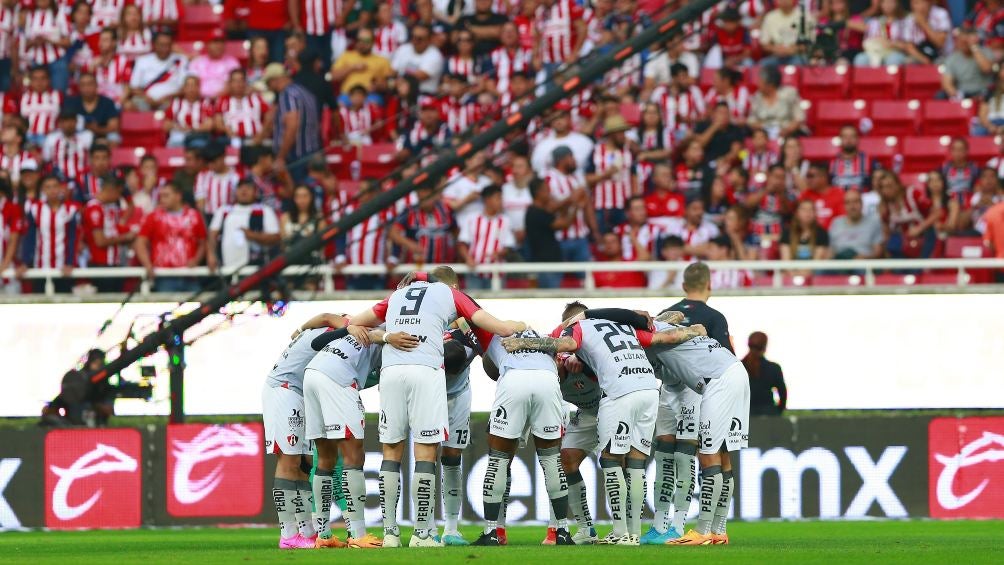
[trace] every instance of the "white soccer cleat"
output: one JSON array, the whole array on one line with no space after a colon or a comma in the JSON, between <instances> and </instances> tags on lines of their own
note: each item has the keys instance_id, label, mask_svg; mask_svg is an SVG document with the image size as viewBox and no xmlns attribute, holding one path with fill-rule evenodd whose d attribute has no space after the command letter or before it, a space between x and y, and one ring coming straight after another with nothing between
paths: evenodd
<instances>
[{"instance_id":1,"label":"white soccer cleat","mask_svg":"<svg viewBox=\"0 0 1004 565\"><path fill-rule=\"evenodd\" d=\"M572 537L573 542L577 545L589 545L596 544L599 540L594 528L579 528Z\"/></svg>"},{"instance_id":2,"label":"white soccer cleat","mask_svg":"<svg viewBox=\"0 0 1004 565\"><path fill-rule=\"evenodd\" d=\"M409 548L424 547L443 547L442 541L433 536L421 537L417 534L413 534L410 539L409 544Z\"/></svg>"},{"instance_id":3,"label":"white soccer cleat","mask_svg":"<svg viewBox=\"0 0 1004 565\"><path fill-rule=\"evenodd\" d=\"M394 534L385 534L383 540L383 548L397 548L401 547L401 542L400 535Z\"/></svg>"},{"instance_id":4,"label":"white soccer cleat","mask_svg":"<svg viewBox=\"0 0 1004 565\"><path fill-rule=\"evenodd\" d=\"M634 545L636 546L640 545L640 536L635 534L631 534L630 536L631 544L629 545Z\"/></svg>"},{"instance_id":5,"label":"white soccer cleat","mask_svg":"<svg viewBox=\"0 0 1004 565\"><path fill-rule=\"evenodd\" d=\"M603 545L637 545L640 543L636 540L632 540L632 536L626 533L620 536L618 536L611 531L607 536L597 541L597 543Z\"/></svg>"}]
</instances>

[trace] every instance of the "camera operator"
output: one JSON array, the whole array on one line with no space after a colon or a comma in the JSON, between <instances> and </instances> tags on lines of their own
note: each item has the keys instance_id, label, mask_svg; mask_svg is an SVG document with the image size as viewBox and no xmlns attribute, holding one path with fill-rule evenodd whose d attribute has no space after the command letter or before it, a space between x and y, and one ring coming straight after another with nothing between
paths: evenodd
<instances>
[{"instance_id":1,"label":"camera operator","mask_svg":"<svg viewBox=\"0 0 1004 565\"><path fill-rule=\"evenodd\" d=\"M99 349L93 349L88 352L86 363L82 369L69 371L63 376L60 393L42 409L41 425L58 427L77 426L97 427L107 425L109 418L114 414L115 389L106 379L94 384L89 378L105 365L105 353Z\"/></svg>"}]
</instances>

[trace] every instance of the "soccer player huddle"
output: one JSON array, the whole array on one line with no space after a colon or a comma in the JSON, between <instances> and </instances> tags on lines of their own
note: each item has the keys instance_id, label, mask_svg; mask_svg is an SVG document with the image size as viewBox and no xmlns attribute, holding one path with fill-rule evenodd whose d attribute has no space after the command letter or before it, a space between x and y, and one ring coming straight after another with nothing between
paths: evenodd
<instances>
[{"instance_id":1,"label":"soccer player huddle","mask_svg":"<svg viewBox=\"0 0 1004 565\"><path fill-rule=\"evenodd\" d=\"M470 366L479 356L487 375L498 383L488 426L488 462L483 481L484 531L472 545L506 545L505 516L511 481L509 467L519 445L534 442L552 513L545 545L610 544L727 545L726 520L734 487L730 454L748 446L749 384L745 368L732 351L725 317L705 304L711 291L708 266L696 262L683 272L687 298L653 317L645 312L617 308L589 309L579 301L566 305L554 330L542 336L522 322L499 320L458 289L458 276L447 266L409 274L388 298L354 316L323 314L309 320L295 334L268 377L262 394L267 452L278 455L273 495L281 527L280 548L401 547L402 541L397 519L402 461L408 438L412 440L414 469L410 483L415 519L409 547L469 545L458 530L462 489L461 456L470 441ZM363 474L365 417L359 391L378 384L380 393L379 438L384 450L379 479L383 539L366 531L364 509L367 492ZM602 539L596 533L579 465L596 453L614 529ZM641 531L649 457L655 460L655 518L644 536ZM330 530L329 518L337 486L343 495L347 540L343 542ZM695 527L684 530L700 463L700 512ZM438 498L437 456L441 467L445 528L441 536L435 521ZM317 450L309 480L300 460ZM340 453L342 470L334 475ZM566 404L576 407L567 417Z\"/></svg>"}]
</instances>

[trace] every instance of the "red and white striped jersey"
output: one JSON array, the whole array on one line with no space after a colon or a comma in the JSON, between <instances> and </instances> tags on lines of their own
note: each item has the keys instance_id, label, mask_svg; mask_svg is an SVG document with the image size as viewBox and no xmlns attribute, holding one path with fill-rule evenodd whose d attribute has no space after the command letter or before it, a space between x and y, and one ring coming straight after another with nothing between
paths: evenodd
<instances>
[{"instance_id":1,"label":"red and white striped jersey","mask_svg":"<svg viewBox=\"0 0 1004 565\"><path fill-rule=\"evenodd\" d=\"M17 105L17 98L12 93L0 92L0 123L2 123L5 115L12 114L18 114Z\"/></svg>"},{"instance_id":2,"label":"red and white striped jersey","mask_svg":"<svg viewBox=\"0 0 1004 565\"><path fill-rule=\"evenodd\" d=\"M336 16L342 12L343 8L341 0L300 0L301 4L300 9L300 23L303 27L306 35L323 35L332 30L335 22Z\"/></svg>"},{"instance_id":3,"label":"red and white striped jersey","mask_svg":"<svg viewBox=\"0 0 1004 565\"><path fill-rule=\"evenodd\" d=\"M80 218L80 205L71 201L64 202L54 208L42 200L32 200L25 205L25 220L27 228L24 251L25 264L33 268L61 268L65 266L74 266L76 262L77 241Z\"/></svg>"},{"instance_id":4,"label":"red and white striped jersey","mask_svg":"<svg viewBox=\"0 0 1004 565\"><path fill-rule=\"evenodd\" d=\"M202 212L210 216L221 208L235 202L235 193L239 178L235 171L229 169L221 174L208 170L202 171L197 175L194 188L194 195L197 202L202 201Z\"/></svg>"},{"instance_id":5,"label":"red and white striped jersey","mask_svg":"<svg viewBox=\"0 0 1004 565\"><path fill-rule=\"evenodd\" d=\"M457 134L463 133L477 123L480 118L480 109L475 99L471 97L466 97L458 100L452 97L447 97L441 100L441 114L444 116L447 126L452 133Z\"/></svg>"},{"instance_id":6,"label":"red and white striped jersey","mask_svg":"<svg viewBox=\"0 0 1004 565\"><path fill-rule=\"evenodd\" d=\"M19 181L22 163L28 160L35 160L33 156L25 150L12 155L0 154L0 169L8 172L13 185Z\"/></svg>"},{"instance_id":7,"label":"red and white striped jersey","mask_svg":"<svg viewBox=\"0 0 1004 565\"><path fill-rule=\"evenodd\" d=\"M718 227L713 223L708 221L704 221L698 226L691 226L684 218L678 217L667 218L664 228L664 235L674 235L680 237L686 246L694 246L706 243L720 234ZM684 259L690 260L692 257L689 256Z\"/></svg>"},{"instance_id":8,"label":"red and white striped jersey","mask_svg":"<svg viewBox=\"0 0 1004 565\"><path fill-rule=\"evenodd\" d=\"M583 18L584 10L573 0L556 0L552 7L539 6L536 17L540 49L542 54L542 61L546 64L559 63L577 58L577 53L572 53L576 41L574 23Z\"/></svg>"},{"instance_id":9,"label":"red and white striped jersey","mask_svg":"<svg viewBox=\"0 0 1004 565\"><path fill-rule=\"evenodd\" d=\"M15 53L20 15L20 6L16 5L11 7L0 6L0 59L9 59Z\"/></svg>"},{"instance_id":10,"label":"red and white striped jersey","mask_svg":"<svg viewBox=\"0 0 1004 565\"><path fill-rule=\"evenodd\" d=\"M262 131L264 118L269 109L269 105L264 100L259 93L253 92L244 97L224 96L219 99L215 112L221 115L225 126L237 136L242 138L253 137Z\"/></svg>"},{"instance_id":11,"label":"red and white striped jersey","mask_svg":"<svg viewBox=\"0 0 1004 565\"><path fill-rule=\"evenodd\" d=\"M349 141L355 143L372 144L372 135L376 127L381 121L382 116L379 108L375 104L365 103L358 109L342 106L338 110L341 130Z\"/></svg>"},{"instance_id":12,"label":"red and white striped jersey","mask_svg":"<svg viewBox=\"0 0 1004 565\"><path fill-rule=\"evenodd\" d=\"M213 117L213 104L211 100L207 99L201 99L194 101L189 101L179 96L174 98L165 112L165 118L187 129L195 129L200 127Z\"/></svg>"},{"instance_id":13,"label":"red and white striped jersey","mask_svg":"<svg viewBox=\"0 0 1004 565\"><path fill-rule=\"evenodd\" d=\"M621 66L615 67L603 75L603 84L609 88L638 87L642 85L644 79L643 74L643 60L640 54L635 54L624 61Z\"/></svg>"},{"instance_id":14,"label":"red and white striped jersey","mask_svg":"<svg viewBox=\"0 0 1004 565\"><path fill-rule=\"evenodd\" d=\"M114 27L118 27L121 12L128 0L94 0L91 2L92 10L92 16L91 23L99 28Z\"/></svg>"},{"instance_id":15,"label":"red and white striped jersey","mask_svg":"<svg viewBox=\"0 0 1004 565\"><path fill-rule=\"evenodd\" d=\"M86 203L95 198L100 191L104 182L102 177L91 172L87 172L77 179L73 181L73 194L75 199L81 203Z\"/></svg>"},{"instance_id":16,"label":"red and white striped jersey","mask_svg":"<svg viewBox=\"0 0 1004 565\"><path fill-rule=\"evenodd\" d=\"M646 248L650 256L655 256L655 246L658 239L663 235L661 227L650 222L646 222L645 224L637 228L637 238L640 244ZM614 233L621 238L622 250L622 259L626 261L635 261L639 259L636 249L631 239L631 226L626 223L614 227Z\"/></svg>"},{"instance_id":17,"label":"red and white striped jersey","mask_svg":"<svg viewBox=\"0 0 1004 565\"><path fill-rule=\"evenodd\" d=\"M545 180L549 187L552 198L558 201L562 201L572 196L573 192L586 186L585 180L581 173L574 173L567 175L555 169L550 169L547 174ZM556 232L556 238L560 241L570 239L586 238L590 235L590 230L586 222L584 213L580 210L576 215L574 223L567 228Z\"/></svg>"},{"instance_id":18,"label":"red and white striped jersey","mask_svg":"<svg viewBox=\"0 0 1004 565\"><path fill-rule=\"evenodd\" d=\"M468 245L468 253L473 259L476 264L483 264L500 262L497 257L502 250L515 248L516 244L509 218L503 214L499 214L493 217L479 215L470 217L460 228L458 242Z\"/></svg>"},{"instance_id":19,"label":"red and white striped jersey","mask_svg":"<svg viewBox=\"0 0 1004 565\"><path fill-rule=\"evenodd\" d=\"M633 193L634 156L627 146L617 149L606 144L598 144L594 150L589 169L596 174L602 174L613 168L619 168L619 172L610 178L599 183L593 187L594 205L597 210L618 209L624 209L627 200Z\"/></svg>"},{"instance_id":20,"label":"red and white striped jersey","mask_svg":"<svg viewBox=\"0 0 1004 565\"><path fill-rule=\"evenodd\" d=\"M89 150L93 141L93 132L86 130L78 132L68 138L62 131L57 130L46 137L42 147L43 158L55 169L59 170L66 179L74 179L87 170Z\"/></svg>"},{"instance_id":21,"label":"red and white striped jersey","mask_svg":"<svg viewBox=\"0 0 1004 565\"><path fill-rule=\"evenodd\" d=\"M399 217L407 212L407 211L420 203L420 199L416 192L412 192L401 198L395 202L393 208L395 217Z\"/></svg>"},{"instance_id":22,"label":"red and white striped jersey","mask_svg":"<svg viewBox=\"0 0 1004 565\"><path fill-rule=\"evenodd\" d=\"M139 7L142 13L144 22L169 21L176 21L180 19L181 13L181 3L177 0L135 0L135 4Z\"/></svg>"},{"instance_id":23,"label":"red and white striped jersey","mask_svg":"<svg viewBox=\"0 0 1004 565\"><path fill-rule=\"evenodd\" d=\"M763 186L766 181L766 172L771 165L778 162L779 156L777 152L769 150L760 152L748 152L743 159L741 166L749 172L751 185L758 188Z\"/></svg>"},{"instance_id":24,"label":"red and white striped jersey","mask_svg":"<svg viewBox=\"0 0 1004 565\"><path fill-rule=\"evenodd\" d=\"M97 52L96 47L99 39L101 28L93 26L88 26L83 32L75 27L71 29L70 38L71 42L80 46L71 59L71 63L80 69L92 66Z\"/></svg>"},{"instance_id":25,"label":"red and white striped jersey","mask_svg":"<svg viewBox=\"0 0 1004 565\"><path fill-rule=\"evenodd\" d=\"M514 73L532 71L532 51L518 47L512 51L500 46L492 51L489 55L492 71L496 81L496 89L501 93L508 93L510 79Z\"/></svg>"},{"instance_id":26,"label":"red and white striped jersey","mask_svg":"<svg viewBox=\"0 0 1004 565\"><path fill-rule=\"evenodd\" d=\"M86 243L88 251L88 259L81 262L81 266L123 266L127 246L121 245L114 245L103 247L98 246L93 235L93 231L99 231L107 237L116 237L122 234L125 227L121 225L123 215L123 211L118 203L105 204L96 199L91 199L84 208L81 226L83 233L82 240Z\"/></svg>"},{"instance_id":27,"label":"red and white striped jersey","mask_svg":"<svg viewBox=\"0 0 1004 565\"><path fill-rule=\"evenodd\" d=\"M745 85L736 85L730 93L723 95L712 88L705 94L705 104L706 108L714 108L718 103L723 102L729 107L731 116L735 119L744 119L749 115L751 100L751 95L748 89Z\"/></svg>"},{"instance_id":28,"label":"red and white striped jersey","mask_svg":"<svg viewBox=\"0 0 1004 565\"><path fill-rule=\"evenodd\" d=\"M52 43L47 43L41 46L27 47L28 41L40 38L50 41L60 40L70 35L70 29L67 17L64 12L44 9L35 9L28 12L25 16L22 35L22 63L47 65L56 61L65 54L65 49Z\"/></svg>"},{"instance_id":29,"label":"red and white striped jersey","mask_svg":"<svg viewBox=\"0 0 1004 565\"><path fill-rule=\"evenodd\" d=\"M923 187L913 186L905 189L902 201L898 206L887 206L882 214L882 218L890 231L900 231L921 223L927 216L930 211L931 203Z\"/></svg>"},{"instance_id":30,"label":"red and white striped jersey","mask_svg":"<svg viewBox=\"0 0 1004 565\"><path fill-rule=\"evenodd\" d=\"M401 22L395 21L390 25L378 27L374 31L374 38L373 53L384 57L390 59L393 55L397 48L407 42L408 38L408 32L406 27Z\"/></svg>"},{"instance_id":31,"label":"red and white striped jersey","mask_svg":"<svg viewBox=\"0 0 1004 565\"><path fill-rule=\"evenodd\" d=\"M143 28L142 30L131 32L119 38L117 48L117 53L126 56L128 59L133 60L140 56L152 52L152 31L148 28Z\"/></svg>"},{"instance_id":32,"label":"red and white striped jersey","mask_svg":"<svg viewBox=\"0 0 1004 565\"><path fill-rule=\"evenodd\" d=\"M4 196L0 195L0 257L4 257L8 251L12 234L22 234L24 231L24 223L22 207Z\"/></svg>"},{"instance_id":33,"label":"red and white striped jersey","mask_svg":"<svg viewBox=\"0 0 1004 565\"><path fill-rule=\"evenodd\" d=\"M28 133L34 135L46 135L55 129L58 115L63 103L63 94L55 90L50 90L40 93L32 91L27 91L22 94L20 105L20 113L28 123Z\"/></svg>"},{"instance_id":34,"label":"red and white striped jersey","mask_svg":"<svg viewBox=\"0 0 1004 565\"><path fill-rule=\"evenodd\" d=\"M394 215L391 210L386 209L368 217L345 233L345 243L339 254L335 259L335 263L345 263L355 265L376 265L385 263L387 242L386 237L386 230L391 223ZM343 204L338 216L343 216L354 212L359 206L354 204ZM345 195L343 191L338 194Z\"/></svg>"},{"instance_id":35,"label":"red and white striped jersey","mask_svg":"<svg viewBox=\"0 0 1004 565\"><path fill-rule=\"evenodd\" d=\"M446 62L446 72L463 76L469 82L473 82L473 79L477 77L478 73L477 64L473 58L462 58L456 54L448 58Z\"/></svg>"},{"instance_id":36,"label":"red and white striped jersey","mask_svg":"<svg viewBox=\"0 0 1004 565\"><path fill-rule=\"evenodd\" d=\"M98 93L109 98L118 104L123 100L131 77L132 63L126 55L116 54L109 59L107 63L97 59L92 60L84 69L94 73L98 88Z\"/></svg>"},{"instance_id":37,"label":"red and white striped jersey","mask_svg":"<svg viewBox=\"0 0 1004 565\"><path fill-rule=\"evenodd\" d=\"M715 269L710 272L711 289L732 289L752 286L753 277L750 271L738 269Z\"/></svg>"},{"instance_id":38,"label":"red and white striped jersey","mask_svg":"<svg viewBox=\"0 0 1004 565\"><path fill-rule=\"evenodd\" d=\"M705 98L697 86L691 86L686 92L675 93L664 86L655 88L650 101L657 103L662 112L663 122L666 127L675 130L682 126L688 126L702 118L706 112Z\"/></svg>"}]
</instances>

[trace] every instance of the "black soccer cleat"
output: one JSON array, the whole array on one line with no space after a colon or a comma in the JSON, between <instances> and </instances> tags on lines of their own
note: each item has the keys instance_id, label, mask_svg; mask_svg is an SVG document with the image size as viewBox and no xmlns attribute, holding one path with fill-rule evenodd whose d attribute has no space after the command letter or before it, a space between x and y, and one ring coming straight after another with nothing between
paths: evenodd
<instances>
[{"instance_id":1,"label":"black soccer cleat","mask_svg":"<svg viewBox=\"0 0 1004 565\"><path fill-rule=\"evenodd\" d=\"M490 533L482 533L478 539L471 544L474 546L501 546L501 545L497 532L494 528Z\"/></svg>"},{"instance_id":2,"label":"black soccer cleat","mask_svg":"<svg viewBox=\"0 0 1004 565\"><path fill-rule=\"evenodd\" d=\"M558 528L556 531L555 545L575 545L570 534L566 529L562 528Z\"/></svg>"}]
</instances>

